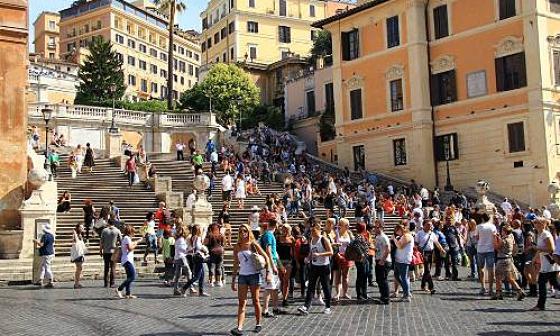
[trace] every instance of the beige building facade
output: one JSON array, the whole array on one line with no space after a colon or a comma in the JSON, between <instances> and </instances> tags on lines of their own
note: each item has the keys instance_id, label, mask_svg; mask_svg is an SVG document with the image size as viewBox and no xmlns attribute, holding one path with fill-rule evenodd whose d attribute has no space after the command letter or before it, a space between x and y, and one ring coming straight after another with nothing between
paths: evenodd
<instances>
[{"instance_id":1,"label":"beige building facade","mask_svg":"<svg viewBox=\"0 0 560 336\"><path fill-rule=\"evenodd\" d=\"M60 29L59 31L60 14L53 12L42 12L37 18L33 24L34 28L34 34L35 38L33 42L35 49L35 53L45 58L54 59L59 59L60 55Z\"/></svg>"},{"instance_id":2,"label":"beige building facade","mask_svg":"<svg viewBox=\"0 0 560 336\"><path fill-rule=\"evenodd\" d=\"M489 181L493 191L536 206L548 204L547 185L558 179L560 154L560 106L558 102L560 79L560 4L553 0L434 0L379 0L365 3L343 14L318 22L314 26L328 29L333 35L333 82L334 86L337 136L335 141L339 165L378 171L405 179L413 178L430 187L446 185L446 165L449 164L451 181L455 188L472 187L480 178Z\"/></svg>"},{"instance_id":3,"label":"beige building facade","mask_svg":"<svg viewBox=\"0 0 560 336\"><path fill-rule=\"evenodd\" d=\"M153 6L147 1L138 1L131 3L121 0L93 0L81 5L65 9L61 11L60 29L61 35L60 43L61 53L74 56L89 45L94 37L101 37L112 42L114 49L122 60L127 88L125 98L132 100L164 99L167 93L166 82L167 76L168 42L168 22L166 18L156 13ZM182 92L192 87L198 81L201 56L199 41L196 35L177 29L175 34L174 45L174 95L177 99Z\"/></svg>"}]
</instances>

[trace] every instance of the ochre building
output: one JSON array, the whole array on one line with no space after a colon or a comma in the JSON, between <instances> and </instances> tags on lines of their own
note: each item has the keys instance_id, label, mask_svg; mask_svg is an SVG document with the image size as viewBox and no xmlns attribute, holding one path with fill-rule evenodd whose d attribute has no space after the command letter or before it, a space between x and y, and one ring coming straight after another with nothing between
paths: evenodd
<instances>
[{"instance_id":1,"label":"ochre building","mask_svg":"<svg viewBox=\"0 0 560 336\"><path fill-rule=\"evenodd\" d=\"M449 163L451 182L457 189L472 186L480 179L489 180L492 190L536 206L548 204L547 184L558 179L560 144L560 107L558 103L560 80L560 0L374 0L341 14L316 22L313 26L331 31L333 42L333 79L336 119L336 149L339 165L387 173L406 179L414 178L425 185L443 187L446 182L446 164Z\"/></svg>"},{"instance_id":2,"label":"ochre building","mask_svg":"<svg viewBox=\"0 0 560 336\"><path fill-rule=\"evenodd\" d=\"M132 3L122 0L92 0L80 5L71 7L60 11L60 48L62 54L70 54L81 53L80 49L88 46L94 37L99 36L112 42L114 49L122 59L127 89L124 97L133 100L146 100L154 98L158 99L165 98L167 94L166 80L167 76L168 42L168 22L166 18L156 13L154 8L149 1L140 0ZM174 40L174 94L177 99L181 93L190 88L198 81L199 68L201 63L201 52L198 38L194 33L177 29Z\"/></svg>"}]
</instances>

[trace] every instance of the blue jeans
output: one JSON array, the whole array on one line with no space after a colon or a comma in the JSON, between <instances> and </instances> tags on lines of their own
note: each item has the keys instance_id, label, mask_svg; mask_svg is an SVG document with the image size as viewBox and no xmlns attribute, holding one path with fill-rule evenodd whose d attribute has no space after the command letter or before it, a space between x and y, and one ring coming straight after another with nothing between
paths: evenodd
<instances>
[{"instance_id":1,"label":"blue jeans","mask_svg":"<svg viewBox=\"0 0 560 336\"><path fill-rule=\"evenodd\" d=\"M411 292L410 289L409 267L409 264L400 263L396 262L398 263L395 263L395 270L394 268L396 278L398 279L402 287L403 291L403 296L406 297L410 297Z\"/></svg>"},{"instance_id":2,"label":"blue jeans","mask_svg":"<svg viewBox=\"0 0 560 336\"><path fill-rule=\"evenodd\" d=\"M132 283L136 278L136 271L134 266L131 262L127 262L123 264L127 277L123 282L118 288L119 291L126 289L125 295L130 295L131 293L131 287Z\"/></svg>"},{"instance_id":3,"label":"blue jeans","mask_svg":"<svg viewBox=\"0 0 560 336\"><path fill-rule=\"evenodd\" d=\"M185 291L192 286L192 284L196 281L198 281L199 291L200 294L203 293L204 281L204 264L199 262L193 261L193 276L188 282L184 284L183 289L183 291Z\"/></svg>"},{"instance_id":4,"label":"blue jeans","mask_svg":"<svg viewBox=\"0 0 560 336\"><path fill-rule=\"evenodd\" d=\"M367 299L367 275L369 271L369 266L368 259L364 257L364 260L355 262L357 275L355 284L356 286L357 299Z\"/></svg>"}]
</instances>

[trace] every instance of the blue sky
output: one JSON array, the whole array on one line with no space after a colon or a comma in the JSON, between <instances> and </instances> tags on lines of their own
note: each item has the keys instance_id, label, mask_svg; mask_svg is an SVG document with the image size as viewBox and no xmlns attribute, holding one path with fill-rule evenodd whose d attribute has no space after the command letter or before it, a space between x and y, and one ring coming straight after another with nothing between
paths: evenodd
<instances>
[{"instance_id":1,"label":"blue sky","mask_svg":"<svg viewBox=\"0 0 560 336\"><path fill-rule=\"evenodd\" d=\"M34 38L32 24L40 13L44 11L48 11L57 12L62 9L68 8L72 4L73 0L29 0L29 11L30 19L29 17L30 27L30 50L33 50L32 42ZM186 29L195 29L199 32L201 29L201 21L199 15L202 10L206 7L207 1L201 0L189 1L185 1L188 9L178 17L180 27Z\"/></svg>"}]
</instances>

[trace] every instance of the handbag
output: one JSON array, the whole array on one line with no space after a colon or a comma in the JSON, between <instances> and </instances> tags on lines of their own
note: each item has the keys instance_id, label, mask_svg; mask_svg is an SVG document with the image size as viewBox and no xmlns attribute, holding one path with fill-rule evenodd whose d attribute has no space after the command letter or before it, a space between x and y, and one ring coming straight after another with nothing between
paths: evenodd
<instances>
[{"instance_id":1,"label":"handbag","mask_svg":"<svg viewBox=\"0 0 560 336\"><path fill-rule=\"evenodd\" d=\"M253 242L251 249L252 249L252 261L257 271L260 272L266 268L266 259L256 251L256 247L255 249L254 244Z\"/></svg>"},{"instance_id":2,"label":"handbag","mask_svg":"<svg viewBox=\"0 0 560 336\"><path fill-rule=\"evenodd\" d=\"M466 253L462 253L461 260L461 266L464 267L468 267L470 266L470 262L468 257Z\"/></svg>"},{"instance_id":3,"label":"handbag","mask_svg":"<svg viewBox=\"0 0 560 336\"><path fill-rule=\"evenodd\" d=\"M413 248L412 265L417 266L415 265L420 265L424 263L424 258L422 252L416 247Z\"/></svg>"}]
</instances>

